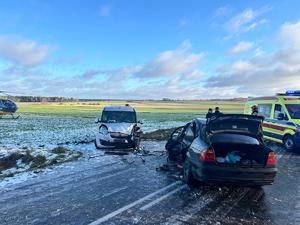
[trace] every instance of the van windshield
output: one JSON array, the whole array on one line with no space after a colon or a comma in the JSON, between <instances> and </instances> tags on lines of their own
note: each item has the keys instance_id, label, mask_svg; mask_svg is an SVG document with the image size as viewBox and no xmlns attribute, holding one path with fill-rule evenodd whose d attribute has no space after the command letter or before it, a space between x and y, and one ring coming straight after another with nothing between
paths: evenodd
<instances>
[{"instance_id":1,"label":"van windshield","mask_svg":"<svg viewBox=\"0 0 300 225\"><path fill-rule=\"evenodd\" d=\"M136 114L135 112L121 111L103 111L102 116L102 122L109 123L136 123Z\"/></svg>"},{"instance_id":2,"label":"van windshield","mask_svg":"<svg viewBox=\"0 0 300 225\"><path fill-rule=\"evenodd\" d=\"M300 119L300 104L286 104L286 107L292 119Z\"/></svg>"}]
</instances>

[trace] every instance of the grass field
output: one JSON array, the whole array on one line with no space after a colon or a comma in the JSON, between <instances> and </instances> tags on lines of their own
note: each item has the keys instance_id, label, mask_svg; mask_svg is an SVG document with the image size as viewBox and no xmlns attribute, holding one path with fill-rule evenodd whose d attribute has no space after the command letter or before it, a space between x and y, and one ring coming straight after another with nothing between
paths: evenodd
<instances>
[{"instance_id":1,"label":"grass field","mask_svg":"<svg viewBox=\"0 0 300 225\"><path fill-rule=\"evenodd\" d=\"M78 102L56 103L19 103L19 113L44 114L63 114L73 116L88 116L94 117L100 114L104 106L109 105L122 105L129 104L135 108L138 113L185 113L197 114L202 115L206 113L208 108L213 108L219 106L221 110L226 113L234 113L243 112L244 102L223 101L157 101L101 101L97 102Z\"/></svg>"},{"instance_id":2,"label":"grass field","mask_svg":"<svg viewBox=\"0 0 300 225\"><path fill-rule=\"evenodd\" d=\"M222 101L172 101L168 102L162 101L132 101L128 102L124 101L100 101L98 102L78 102L56 103L18 103L19 109L16 114L21 116L19 120L13 120L6 118L0 119L0 149L21 149L25 148L34 149L43 146L51 145L50 148L61 143L71 143L92 140L99 129L99 125L95 123L95 119L101 115L102 108L107 105L124 105L127 103L134 107L138 113L138 119L144 122L142 128L144 132L148 132L156 130L176 127L181 126L195 118L199 117L203 117L209 107L213 108L218 105L224 113L242 113L244 105L242 102Z\"/></svg>"}]
</instances>

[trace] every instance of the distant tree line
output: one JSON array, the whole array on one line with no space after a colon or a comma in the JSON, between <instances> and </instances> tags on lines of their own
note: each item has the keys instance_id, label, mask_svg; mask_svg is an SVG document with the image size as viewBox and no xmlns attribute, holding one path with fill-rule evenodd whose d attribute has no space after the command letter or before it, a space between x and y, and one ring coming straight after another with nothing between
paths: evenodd
<instances>
[{"instance_id":1,"label":"distant tree line","mask_svg":"<svg viewBox=\"0 0 300 225\"><path fill-rule=\"evenodd\" d=\"M80 101L84 102L95 101L122 101L133 102L152 101L174 102L177 101L185 101L183 100L177 99L163 98L160 100L147 99L141 100L132 100L112 99L78 99L74 98L58 97L52 97L32 96L9 96L8 98L17 102L73 102ZM236 102L237 101L244 102L248 99L244 98L233 98L231 99L212 99L202 100L198 99L198 100L195 99L194 101L232 101Z\"/></svg>"},{"instance_id":2,"label":"distant tree line","mask_svg":"<svg viewBox=\"0 0 300 225\"><path fill-rule=\"evenodd\" d=\"M72 102L77 101L79 100L74 98L56 97L50 97L32 96L11 96L9 98L17 102Z\"/></svg>"}]
</instances>

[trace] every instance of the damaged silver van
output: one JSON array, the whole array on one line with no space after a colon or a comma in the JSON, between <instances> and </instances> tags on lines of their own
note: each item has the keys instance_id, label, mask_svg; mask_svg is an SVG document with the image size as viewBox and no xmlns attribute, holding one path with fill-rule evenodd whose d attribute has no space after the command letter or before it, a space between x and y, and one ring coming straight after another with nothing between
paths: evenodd
<instances>
[{"instance_id":1,"label":"damaged silver van","mask_svg":"<svg viewBox=\"0 0 300 225\"><path fill-rule=\"evenodd\" d=\"M104 107L101 117L95 122L100 123L99 127L99 131L96 136L95 141L95 145L97 149L133 149L138 148L140 142L141 128L141 122L137 121L137 117L135 109L128 105L124 106L108 106Z\"/></svg>"}]
</instances>

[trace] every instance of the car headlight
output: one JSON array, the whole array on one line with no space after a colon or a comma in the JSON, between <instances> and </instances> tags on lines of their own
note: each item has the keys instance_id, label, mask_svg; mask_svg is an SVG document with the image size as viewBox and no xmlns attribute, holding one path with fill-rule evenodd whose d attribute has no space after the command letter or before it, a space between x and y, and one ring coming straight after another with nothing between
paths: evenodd
<instances>
[{"instance_id":1,"label":"car headlight","mask_svg":"<svg viewBox=\"0 0 300 225\"><path fill-rule=\"evenodd\" d=\"M108 134L108 130L106 126L102 126L99 128L99 132L104 135L107 135Z\"/></svg>"}]
</instances>

